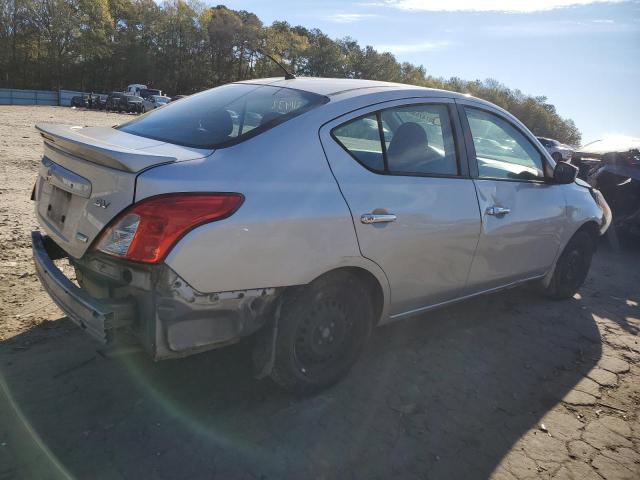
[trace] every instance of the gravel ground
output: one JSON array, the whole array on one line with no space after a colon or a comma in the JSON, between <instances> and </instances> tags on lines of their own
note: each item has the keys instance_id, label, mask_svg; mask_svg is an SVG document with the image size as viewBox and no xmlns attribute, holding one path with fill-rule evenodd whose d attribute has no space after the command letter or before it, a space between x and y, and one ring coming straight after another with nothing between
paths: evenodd
<instances>
[{"instance_id":1,"label":"gravel ground","mask_svg":"<svg viewBox=\"0 0 640 480\"><path fill-rule=\"evenodd\" d=\"M640 479L640 342L640 248L611 252L604 244L596 255L588 282L573 300L552 303L525 289L515 289L464 303L419 318L378 328L369 347L351 375L338 386L312 398L292 399L267 381L252 380L248 345L243 344L189 358L155 364L140 354L108 356L61 314L40 288L31 262L29 232L36 226L29 197L41 153L41 142L32 125L44 121L89 125L110 125L121 122L126 116L55 107L0 107L0 422L0 479L29 478L214 478L227 479L334 478L485 479Z\"/></svg>"}]
</instances>

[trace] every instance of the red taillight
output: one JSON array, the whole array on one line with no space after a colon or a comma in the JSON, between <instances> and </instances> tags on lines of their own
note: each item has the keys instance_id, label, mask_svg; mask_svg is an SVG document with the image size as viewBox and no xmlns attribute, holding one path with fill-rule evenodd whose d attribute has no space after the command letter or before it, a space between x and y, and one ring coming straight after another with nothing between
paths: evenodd
<instances>
[{"instance_id":1,"label":"red taillight","mask_svg":"<svg viewBox=\"0 0 640 480\"><path fill-rule=\"evenodd\" d=\"M242 204L244 197L237 193L179 193L151 197L131 206L116 217L101 234L95 244L95 248L106 253L133 261L147 263L156 263L162 260L177 241L189 231L202 224L226 218L234 213Z\"/></svg>"}]
</instances>

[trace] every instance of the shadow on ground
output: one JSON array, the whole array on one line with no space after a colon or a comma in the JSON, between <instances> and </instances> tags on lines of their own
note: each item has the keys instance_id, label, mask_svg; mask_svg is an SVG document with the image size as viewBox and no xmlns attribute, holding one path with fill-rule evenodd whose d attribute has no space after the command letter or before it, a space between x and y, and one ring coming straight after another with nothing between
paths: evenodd
<instances>
[{"instance_id":1,"label":"shadow on ground","mask_svg":"<svg viewBox=\"0 0 640 480\"><path fill-rule=\"evenodd\" d=\"M0 451L0 476L58 477L99 478L258 478L269 479L292 478L487 478L517 440L578 383L601 357L600 335L588 300L550 302L525 289L517 289L474 300L418 318L377 329L366 353L347 380L323 394L302 400L291 398L267 381L252 380L248 345L239 345L189 358L155 364L139 354L107 359L96 352L95 345L66 319L48 323L0 345L0 379L6 392L0 408L0 441L7 443Z\"/></svg>"}]
</instances>

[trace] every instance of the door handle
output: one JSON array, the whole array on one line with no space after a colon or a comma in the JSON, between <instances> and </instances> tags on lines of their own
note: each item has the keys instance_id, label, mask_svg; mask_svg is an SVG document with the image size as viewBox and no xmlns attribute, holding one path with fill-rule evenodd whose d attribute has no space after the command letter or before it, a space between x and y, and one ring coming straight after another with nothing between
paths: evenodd
<instances>
[{"instance_id":1,"label":"door handle","mask_svg":"<svg viewBox=\"0 0 640 480\"><path fill-rule=\"evenodd\" d=\"M510 213L510 209L508 208L495 206L491 206L486 209L486 214L489 215L500 217Z\"/></svg>"},{"instance_id":2,"label":"door handle","mask_svg":"<svg viewBox=\"0 0 640 480\"><path fill-rule=\"evenodd\" d=\"M395 221L398 217L394 214L381 214L367 213L361 215L361 223L365 224L382 223L386 223Z\"/></svg>"}]
</instances>

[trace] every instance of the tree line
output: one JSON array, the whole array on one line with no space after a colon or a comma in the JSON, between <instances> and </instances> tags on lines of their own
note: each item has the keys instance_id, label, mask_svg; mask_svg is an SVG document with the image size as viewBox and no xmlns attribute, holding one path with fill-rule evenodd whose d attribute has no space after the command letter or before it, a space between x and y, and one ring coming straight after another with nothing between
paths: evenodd
<instances>
[{"instance_id":1,"label":"tree line","mask_svg":"<svg viewBox=\"0 0 640 480\"><path fill-rule=\"evenodd\" d=\"M573 145L580 144L580 133L572 120L560 117L545 97L534 97L490 79L469 81L456 78L445 79L428 74L425 67L398 61L390 52L379 52L371 46L362 47L353 38L332 39L321 31L278 21L266 26L254 13L229 9L224 6L206 7L195 0L169 0L160 5L152 0L0 0L0 87L28 89L67 89L100 92L124 89L129 83L143 83L173 94L188 94L237 80L282 75L277 66L258 52L262 51L274 57L297 75L327 77L360 78L398 82L463 92L492 102L506 109L526 124L536 135L548 136Z\"/></svg>"}]
</instances>

